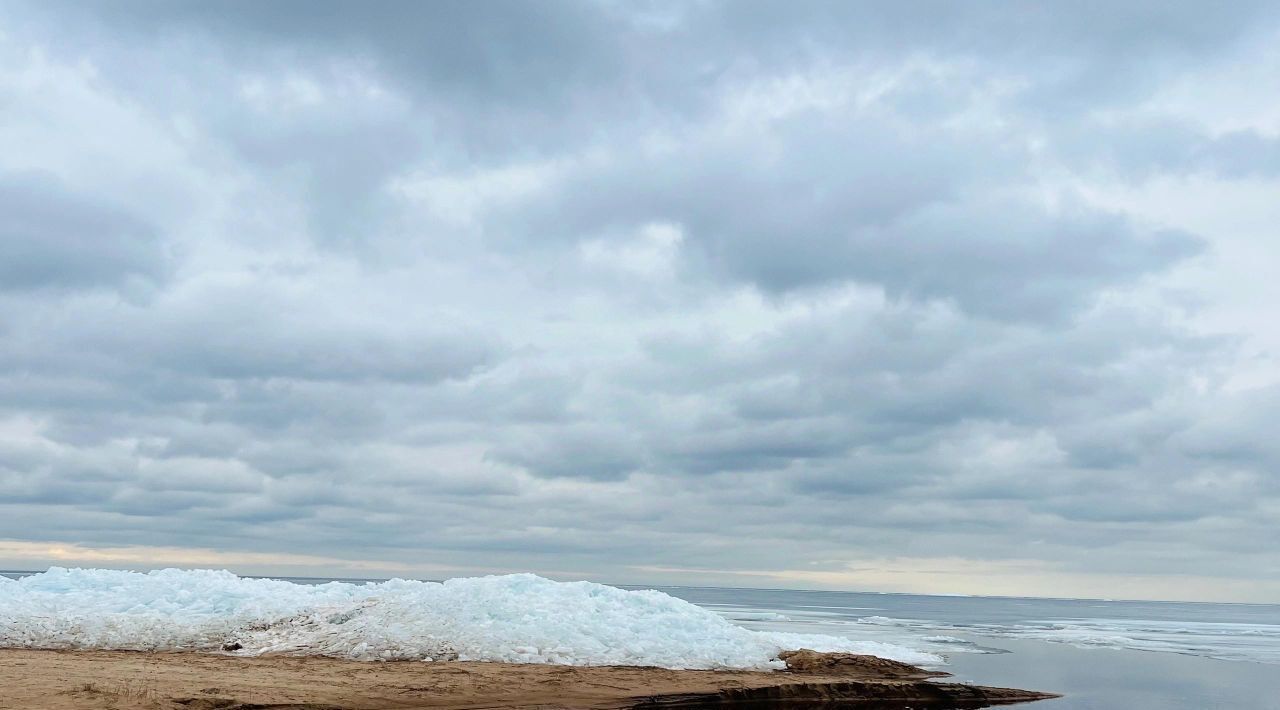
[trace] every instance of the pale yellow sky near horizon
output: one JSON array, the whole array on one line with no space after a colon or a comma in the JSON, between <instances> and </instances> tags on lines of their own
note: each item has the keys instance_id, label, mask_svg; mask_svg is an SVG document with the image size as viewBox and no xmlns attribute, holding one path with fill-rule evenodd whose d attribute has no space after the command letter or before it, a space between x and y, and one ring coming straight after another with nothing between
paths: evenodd
<instances>
[{"instance_id":1,"label":"pale yellow sky near horizon","mask_svg":"<svg viewBox=\"0 0 1280 710\"><path fill-rule=\"evenodd\" d=\"M71 543L0 540L0 570L37 571L57 566L143 570L170 567L227 569L242 575L354 578L406 577L432 579L489 574L531 572L556 579L587 579L604 583L707 586L730 586L948 595L1042 597L1280 604L1280 584L1189 575L1118 575L1074 573L1053 568L1049 563L1036 560L977 560L954 557L928 558L865 558L832 570L720 570L638 565L622 567L628 572L594 574L589 571L485 568L378 560L354 560L325 556L153 546L95 547Z\"/></svg>"}]
</instances>

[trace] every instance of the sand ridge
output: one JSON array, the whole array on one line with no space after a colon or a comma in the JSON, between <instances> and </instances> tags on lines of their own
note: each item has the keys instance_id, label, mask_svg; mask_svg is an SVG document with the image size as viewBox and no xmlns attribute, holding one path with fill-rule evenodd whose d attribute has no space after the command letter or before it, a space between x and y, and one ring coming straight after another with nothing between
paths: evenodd
<instances>
[{"instance_id":1,"label":"sand ridge","mask_svg":"<svg viewBox=\"0 0 1280 710\"><path fill-rule=\"evenodd\" d=\"M975 707L1052 697L1045 694L933 682L934 673L873 657L820 654L792 658L792 671L692 671L642 667L588 667L478 662L362 662L319 657L278 656L247 658L210 654L0 649L0 708L55 710L325 710L535 708L647 709L709 707L790 707L838 704L843 707Z\"/></svg>"}]
</instances>

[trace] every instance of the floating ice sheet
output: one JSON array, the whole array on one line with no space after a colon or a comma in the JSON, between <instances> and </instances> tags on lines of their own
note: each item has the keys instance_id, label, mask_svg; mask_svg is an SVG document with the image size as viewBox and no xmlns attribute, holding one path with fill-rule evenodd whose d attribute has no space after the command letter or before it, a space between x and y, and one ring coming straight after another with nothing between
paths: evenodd
<instances>
[{"instance_id":1,"label":"floating ice sheet","mask_svg":"<svg viewBox=\"0 0 1280 710\"><path fill-rule=\"evenodd\" d=\"M1264 624L1109 618L1092 618L1029 620L1001 623L955 623L870 616L858 620L863 624L926 631L940 630L967 633L996 638L1027 639L1064 643L1083 648L1102 648L1165 652L1199 656L1229 661L1244 661L1280 664L1280 624ZM923 640L929 641L937 637L923 636Z\"/></svg>"}]
</instances>

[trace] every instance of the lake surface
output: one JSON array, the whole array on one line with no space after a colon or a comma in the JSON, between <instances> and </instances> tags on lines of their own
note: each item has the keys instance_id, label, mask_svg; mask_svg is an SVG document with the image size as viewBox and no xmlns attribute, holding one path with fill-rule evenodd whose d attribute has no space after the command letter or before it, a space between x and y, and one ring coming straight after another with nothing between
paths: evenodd
<instances>
[{"instance_id":1,"label":"lake surface","mask_svg":"<svg viewBox=\"0 0 1280 710\"><path fill-rule=\"evenodd\" d=\"M942 654L949 660L944 668L962 681L1062 693L1065 697L1028 706L1050 710L1280 710L1280 605L1265 605L939 596L838 592L675 587L657 588L715 611L749 628L849 635L901 644Z\"/></svg>"}]
</instances>

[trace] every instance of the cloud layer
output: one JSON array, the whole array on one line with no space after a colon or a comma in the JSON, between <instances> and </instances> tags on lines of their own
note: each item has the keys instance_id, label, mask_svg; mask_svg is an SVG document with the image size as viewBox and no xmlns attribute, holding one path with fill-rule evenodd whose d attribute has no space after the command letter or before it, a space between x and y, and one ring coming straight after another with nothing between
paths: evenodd
<instances>
[{"instance_id":1,"label":"cloud layer","mask_svg":"<svg viewBox=\"0 0 1280 710\"><path fill-rule=\"evenodd\" d=\"M1280 253L1271 240L1280 180L1280 100L1262 86L1280 74L1280 16L1264 4L1111 7L697 3L418 4L137 2L105 6L10 4L0 12L0 488L0 562L21 567L95 548L134 565L152 545L167 563L180 558L320 572L340 559L363 571L528 570L617 581L710 581L938 591L1087 594L1123 588L1132 596L1280 600L1280 453L1268 431L1280 408L1272 315Z\"/></svg>"}]
</instances>

